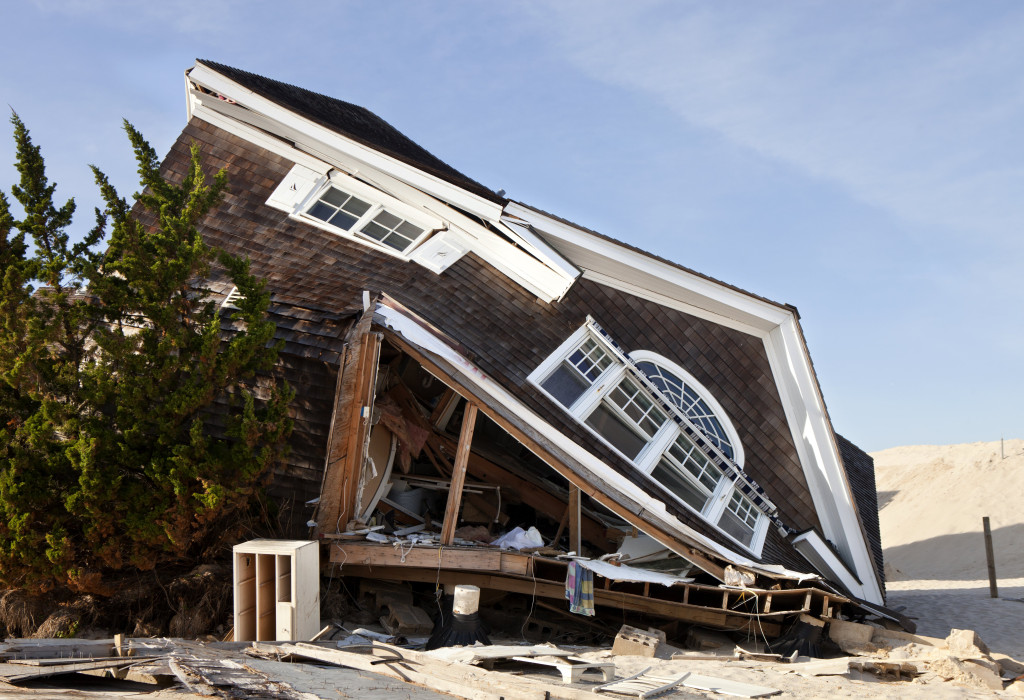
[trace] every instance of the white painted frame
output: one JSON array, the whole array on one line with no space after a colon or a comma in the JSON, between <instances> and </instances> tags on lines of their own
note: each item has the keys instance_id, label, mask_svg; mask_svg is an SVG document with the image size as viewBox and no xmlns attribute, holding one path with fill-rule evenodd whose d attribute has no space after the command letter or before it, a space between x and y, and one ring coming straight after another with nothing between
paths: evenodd
<instances>
[{"instance_id":1,"label":"white painted frame","mask_svg":"<svg viewBox=\"0 0 1024 700\"><path fill-rule=\"evenodd\" d=\"M745 461L745 451L739 436L729 415L709 390L690 373L672 360L656 353L644 350L637 350L629 353L630 358L637 362L650 362L664 367L674 374L696 393L711 409L727 434L728 438L733 449L732 461L738 466L742 468ZM695 423L696 427L701 427Z\"/></svg>"},{"instance_id":2,"label":"white painted frame","mask_svg":"<svg viewBox=\"0 0 1024 700\"><path fill-rule=\"evenodd\" d=\"M635 458L630 458L585 422L592 412L602 403L631 425L635 423L614 403L606 398L627 374L626 366L617 358L616 353L601 336L595 333L585 324L571 335L528 376L528 381L582 427L645 475L650 475L660 459L681 432L677 423L668 414L663 425L648 441ZM565 406L541 385L587 338L593 340L606 351L613 363L569 406ZM738 492L735 483L724 472L703 511L698 511L669 489L665 489L678 503L697 515L720 533L756 556L760 556L770 520L760 509L756 509L758 518L749 544L742 542L723 530L718 524L733 494ZM646 356L657 358L668 363L659 355L646 352ZM640 384L641 392L649 393L647 388Z\"/></svg>"},{"instance_id":3,"label":"white painted frame","mask_svg":"<svg viewBox=\"0 0 1024 700\"><path fill-rule=\"evenodd\" d=\"M884 598L857 512L836 441L795 310L729 286L592 233L516 202L509 202L504 212L523 220L566 255L581 270L583 278L754 336L762 341L796 449L824 535L843 556L845 562L863 583L856 588L864 599L882 606Z\"/></svg>"}]
</instances>

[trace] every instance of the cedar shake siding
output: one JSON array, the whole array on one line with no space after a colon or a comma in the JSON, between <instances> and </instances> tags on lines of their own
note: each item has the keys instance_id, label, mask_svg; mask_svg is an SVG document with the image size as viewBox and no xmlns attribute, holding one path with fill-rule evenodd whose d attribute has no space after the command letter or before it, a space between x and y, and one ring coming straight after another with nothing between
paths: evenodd
<instances>
[{"instance_id":1,"label":"cedar shake siding","mask_svg":"<svg viewBox=\"0 0 1024 700\"><path fill-rule=\"evenodd\" d=\"M446 333L466 357L545 420L630 479L666 501L680 520L729 548L737 546L676 502L526 381L527 376L591 315L627 350L651 350L679 363L713 393L733 422L746 452L745 468L779 507L781 519L795 531L820 528L761 339L581 278L561 301L545 303L470 252L440 275L412 262L405 262L291 218L264 203L293 163L198 119L191 120L164 162L164 176L178 180L187 166L191 142L200 144L206 169L228 168L230 191L223 203L200 226L209 243L251 260L253 273L265 279L279 309L298 308L343 319L360 307L362 291L385 292ZM310 485L318 468L313 452L330 417L330 396L320 396L312 385L333 387L336 356L298 357L286 351L289 379L301 395L310 390L317 401L297 409L310 425L311 438L301 451L301 463L286 467ZM807 563L770 526L762 559L805 571ZM279 329L283 339L305 349L324 340L313 317L307 326ZM328 342L324 352L339 352ZM325 333L335 340L344 333Z\"/></svg>"}]
</instances>

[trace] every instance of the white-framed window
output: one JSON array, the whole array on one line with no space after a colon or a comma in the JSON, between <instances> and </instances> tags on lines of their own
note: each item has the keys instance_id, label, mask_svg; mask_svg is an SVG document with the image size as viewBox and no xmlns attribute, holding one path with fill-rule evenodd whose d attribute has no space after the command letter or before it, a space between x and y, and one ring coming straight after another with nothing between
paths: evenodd
<instances>
[{"instance_id":1,"label":"white-framed window","mask_svg":"<svg viewBox=\"0 0 1024 700\"><path fill-rule=\"evenodd\" d=\"M379 189L346 174L333 170L326 175L320 175L306 168L295 166L270 197L268 204L287 211L292 217L405 260L409 260L415 250L437 230L444 228L444 222L422 209L405 203Z\"/></svg>"},{"instance_id":2,"label":"white-framed window","mask_svg":"<svg viewBox=\"0 0 1024 700\"><path fill-rule=\"evenodd\" d=\"M659 390L679 408L703 435L739 466L743 466L745 457L741 441L727 413L710 392L705 389L698 380L676 363L652 352L639 350L630 353L630 357Z\"/></svg>"},{"instance_id":3,"label":"white-framed window","mask_svg":"<svg viewBox=\"0 0 1024 700\"><path fill-rule=\"evenodd\" d=\"M643 472L657 481L681 502L729 537L756 554L760 552L770 519L739 491L736 485L663 409L663 400L675 405L717 448L726 443L730 451L721 450L738 465L734 456L744 457L741 444L731 422L710 393L678 365L653 353L640 350L629 355L645 373L652 368L658 376L647 375L662 395L653 394L609 345L586 326L581 327L531 373L529 380L554 400L577 421ZM687 407L715 420L704 423L692 419ZM717 428L710 434L705 431L708 424Z\"/></svg>"}]
</instances>

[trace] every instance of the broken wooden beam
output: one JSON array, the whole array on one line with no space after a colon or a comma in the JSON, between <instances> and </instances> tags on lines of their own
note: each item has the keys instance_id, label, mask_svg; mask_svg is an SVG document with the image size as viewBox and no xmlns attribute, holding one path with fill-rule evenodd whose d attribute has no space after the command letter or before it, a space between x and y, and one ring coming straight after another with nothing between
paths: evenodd
<instances>
[{"instance_id":1,"label":"broken wooden beam","mask_svg":"<svg viewBox=\"0 0 1024 700\"><path fill-rule=\"evenodd\" d=\"M475 423L478 409L474 403L467 403L464 413L456 457L455 461L441 535L441 544L450 546L454 540L454 534L457 524L462 497Z\"/></svg>"}]
</instances>

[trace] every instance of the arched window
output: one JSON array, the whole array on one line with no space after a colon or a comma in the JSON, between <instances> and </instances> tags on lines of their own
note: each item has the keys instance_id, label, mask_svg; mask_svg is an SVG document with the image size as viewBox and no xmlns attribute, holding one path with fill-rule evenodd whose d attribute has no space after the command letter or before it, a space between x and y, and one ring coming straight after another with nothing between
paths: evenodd
<instances>
[{"instance_id":1,"label":"arched window","mask_svg":"<svg viewBox=\"0 0 1024 700\"><path fill-rule=\"evenodd\" d=\"M740 491L734 477L727 476L721 464L671 417L666 402L673 403L705 437L737 467L743 467L744 453L739 437L723 408L695 378L674 362L649 351L624 352L588 321L530 374L530 380L591 432L663 486L682 503L730 537L759 555L769 519ZM647 377L656 390L652 392L637 370Z\"/></svg>"},{"instance_id":2,"label":"arched window","mask_svg":"<svg viewBox=\"0 0 1024 700\"><path fill-rule=\"evenodd\" d=\"M742 466L744 459L743 449L736 432L726 413L710 392L685 370L675 363L654 353L646 351L634 351L630 356L661 392L675 403L703 434L737 465Z\"/></svg>"}]
</instances>

